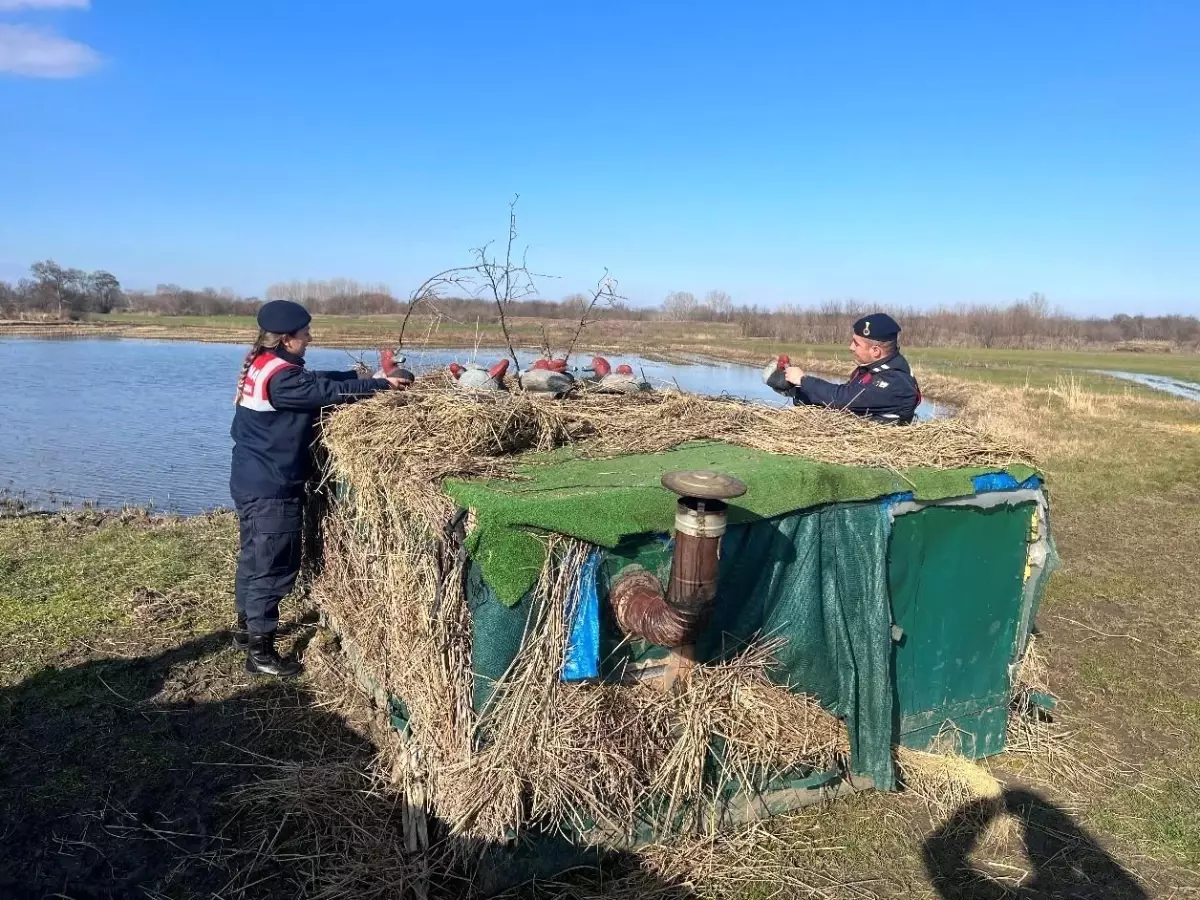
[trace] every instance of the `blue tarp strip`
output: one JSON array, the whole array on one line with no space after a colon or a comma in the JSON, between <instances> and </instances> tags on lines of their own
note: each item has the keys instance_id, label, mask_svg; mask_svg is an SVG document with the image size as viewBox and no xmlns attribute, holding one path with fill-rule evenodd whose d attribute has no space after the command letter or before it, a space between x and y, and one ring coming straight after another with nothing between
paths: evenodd
<instances>
[{"instance_id":1,"label":"blue tarp strip","mask_svg":"<svg viewBox=\"0 0 1200 900\"><path fill-rule=\"evenodd\" d=\"M562 681L575 681L599 678L599 600L597 588L597 576L601 560L601 551L595 548L589 554L581 570L575 603L568 613L571 618L569 625L569 634L562 672Z\"/></svg>"},{"instance_id":2,"label":"blue tarp strip","mask_svg":"<svg viewBox=\"0 0 1200 900\"><path fill-rule=\"evenodd\" d=\"M1041 478L1036 475L1031 476L1023 482L1019 482L1008 473L999 472L977 475L972 479L976 494L997 491L1004 491L1022 489L1035 489L1041 486Z\"/></svg>"}]
</instances>

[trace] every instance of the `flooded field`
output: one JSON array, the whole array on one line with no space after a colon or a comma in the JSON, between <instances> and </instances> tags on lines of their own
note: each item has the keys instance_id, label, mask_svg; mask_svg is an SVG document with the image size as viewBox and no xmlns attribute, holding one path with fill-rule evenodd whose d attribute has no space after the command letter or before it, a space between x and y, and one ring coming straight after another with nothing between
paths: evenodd
<instances>
[{"instance_id":1,"label":"flooded field","mask_svg":"<svg viewBox=\"0 0 1200 900\"><path fill-rule=\"evenodd\" d=\"M1104 370L1093 370L1094 373L1129 381L1182 398L1200 402L1200 384L1160 375Z\"/></svg>"}]
</instances>

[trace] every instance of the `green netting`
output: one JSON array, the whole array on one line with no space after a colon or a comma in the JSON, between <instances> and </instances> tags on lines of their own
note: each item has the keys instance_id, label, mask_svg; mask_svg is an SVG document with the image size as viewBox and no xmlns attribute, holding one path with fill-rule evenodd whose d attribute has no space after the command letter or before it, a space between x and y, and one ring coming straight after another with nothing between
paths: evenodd
<instances>
[{"instance_id":1,"label":"green netting","mask_svg":"<svg viewBox=\"0 0 1200 900\"><path fill-rule=\"evenodd\" d=\"M563 459L562 453L528 455L517 471L523 480L447 480L445 490L456 502L475 511L478 521L468 540L468 549L500 603L515 605L534 584L545 560L545 545L536 532L551 532L576 537L602 547L613 548L626 536L669 532L674 516L674 496L660 485L661 476L669 470L712 469L737 477L747 484L747 494L730 505L730 524L751 522L829 503L864 501L910 491L919 501L973 495L973 476L1005 470L1020 482L1036 472L1023 464L1006 468L913 469L902 472L827 464L719 443L688 444L664 453L631 455L605 460Z\"/></svg>"},{"instance_id":2,"label":"green netting","mask_svg":"<svg viewBox=\"0 0 1200 900\"><path fill-rule=\"evenodd\" d=\"M517 604L509 606L499 602L494 592L483 578L478 566L473 564L469 568L467 580L467 600L471 615L472 631L471 660L474 677L473 705L476 710L484 709L491 697L494 685L507 671L522 644L525 631L532 609L533 595L529 594Z\"/></svg>"}]
</instances>

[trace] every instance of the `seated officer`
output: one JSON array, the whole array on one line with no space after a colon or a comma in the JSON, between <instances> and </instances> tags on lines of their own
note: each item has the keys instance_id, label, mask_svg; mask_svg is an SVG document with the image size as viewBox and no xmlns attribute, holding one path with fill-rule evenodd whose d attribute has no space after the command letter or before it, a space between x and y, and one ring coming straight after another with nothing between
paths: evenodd
<instances>
[{"instance_id":1,"label":"seated officer","mask_svg":"<svg viewBox=\"0 0 1200 900\"><path fill-rule=\"evenodd\" d=\"M877 422L896 424L910 424L921 401L920 390L907 361L899 352L897 339L901 329L894 319L884 313L873 313L854 322L850 348L858 365L845 384L837 384L806 374L798 367L787 367L784 373L795 405L816 405L845 410Z\"/></svg>"}]
</instances>

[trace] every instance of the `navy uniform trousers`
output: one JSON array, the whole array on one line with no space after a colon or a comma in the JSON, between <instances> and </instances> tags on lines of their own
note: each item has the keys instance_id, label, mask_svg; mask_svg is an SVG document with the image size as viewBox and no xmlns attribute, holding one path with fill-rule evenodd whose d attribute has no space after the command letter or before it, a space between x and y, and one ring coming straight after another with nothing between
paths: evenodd
<instances>
[{"instance_id":1,"label":"navy uniform trousers","mask_svg":"<svg viewBox=\"0 0 1200 900\"><path fill-rule=\"evenodd\" d=\"M248 632L255 634L273 633L277 629L280 602L294 587L301 565L304 497L290 498L235 498L235 506L239 519L240 545L235 585L235 602L237 614L246 618Z\"/></svg>"}]
</instances>

